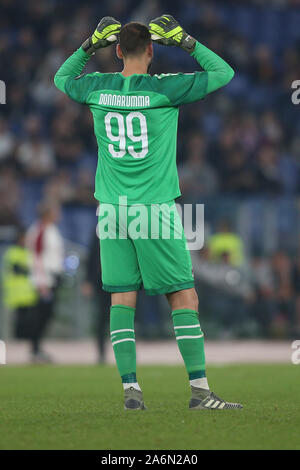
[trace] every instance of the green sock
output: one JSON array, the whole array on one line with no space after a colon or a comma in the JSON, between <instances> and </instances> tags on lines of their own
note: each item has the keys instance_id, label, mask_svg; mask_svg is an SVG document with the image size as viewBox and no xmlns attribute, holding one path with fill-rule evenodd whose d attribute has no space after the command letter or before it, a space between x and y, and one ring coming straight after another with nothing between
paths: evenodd
<instances>
[{"instance_id":1,"label":"green sock","mask_svg":"<svg viewBox=\"0 0 300 470\"><path fill-rule=\"evenodd\" d=\"M188 373L190 382L191 384L201 386L201 378L205 388L207 383L206 379L205 366L204 337L199 321L198 312L187 309L181 309L172 311L173 322L176 338L180 352L184 361L186 369Z\"/></svg>"},{"instance_id":2,"label":"green sock","mask_svg":"<svg viewBox=\"0 0 300 470\"><path fill-rule=\"evenodd\" d=\"M122 305L113 305L110 310L110 327L111 339L114 351L117 367L123 383L137 383L136 374L136 351L134 327L134 322L135 310L134 308Z\"/></svg>"}]
</instances>

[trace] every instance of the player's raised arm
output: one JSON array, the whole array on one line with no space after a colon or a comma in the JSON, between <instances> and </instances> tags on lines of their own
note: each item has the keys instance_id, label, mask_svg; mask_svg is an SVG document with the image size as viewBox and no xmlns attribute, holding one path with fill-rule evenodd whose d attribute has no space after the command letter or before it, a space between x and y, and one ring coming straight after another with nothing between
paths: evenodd
<instances>
[{"instance_id":1,"label":"player's raised arm","mask_svg":"<svg viewBox=\"0 0 300 470\"><path fill-rule=\"evenodd\" d=\"M234 71L229 64L222 59L222 58L206 47L202 44L196 41L195 48L191 55L195 58L198 63L207 73L207 88L206 93L210 93L224 86L230 82L234 76Z\"/></svg>"},{"instance_id":2,"label":"player's raised arm","mask_svg":"<svg viewBox=\"0 0 300 470\"><path fill-rule=\"evenodd\" d=\"M86 101L88 95L93 89L95 83L94 74L80 76L87 62L97 49L106 47L115 43L121 28L121 23L111 17L102 18L92 36L87 39L77 51L76 51L64 62L55 75L54 80L56 87L76 101L83 103Z\"/></svg>"},{"instance_id":3,"label":"player's raised arm","mask_svg":"<svg viewBox=\"0 0 300 470\"><path fill-rule=\"evenodd\" d=\"M187 34L174 18L170 15L164 15L149 22L149 27L152 39L156 43L166 46L176 46L181 48L195 58L199 65L203 68L205 72L197 72L190 74L178 74L176 78L176 87L174 82L174 90L170 94L172 103L178 105L195 101L201 99L207 94L224 86L233 78L234 72L230 65L219 56L203 45L194 38ZM169 84L172 89L172 83Z\"/></svg>"}]
</instances>

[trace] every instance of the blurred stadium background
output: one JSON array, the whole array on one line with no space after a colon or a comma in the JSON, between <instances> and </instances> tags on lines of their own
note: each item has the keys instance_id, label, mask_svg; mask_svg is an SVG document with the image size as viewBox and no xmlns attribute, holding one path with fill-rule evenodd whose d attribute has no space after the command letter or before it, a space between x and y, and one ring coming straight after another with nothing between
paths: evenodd
<instances>
[{"instance_id":1,"label":"blurred stadium background","mask_svg":"<svg viewBox=\"0 0 300 470\"><path fill-rule=\"evenodd\" d=\"M178 164L183 196L178 203L205 203L205 248L192 252L203 330L222 356L223 340L289 340L299 338L300 312L300 119L299 106L292 104L292 82L300 78L300 9L298 0L249 1L109 0L97 1L19 0L0 0L0 36L1 78L7 86L7 104L0 106L0 254L2 266L8 248L14 245L20 225L27 229L36 221L38 203L49 200L62 208L58 226L64 242L64 268L55 300L54 316L47 334L49 347L58 361L74 359L74 344L81 340L81 352L76 357L86 354L86 362L97 358L92 343L107 322L107 299L101 294L95 294L93 280L97 256L93 256L97 206L93 196L97 151L89 109L75 104L54 88L53 77L59 66L89 35L101 17L109 14L124 22L135 20L145 22L167 11L182 23L187 31L230 63L237 74L229 85L200 102L183 107L180 114L178 140ZM141 292L137 311L137 337L143 340L147 357L147 340L161 341L161 357L172 357L177 344L165 341L174 337L169 309L163 297L147 297ZM196 68L195 62L184 52L155 46L155 58L151 73L188 72ZM2 300L0 311L0 338L9 341L12 361L24 361L26 356L25 343L15 344L15 317ZM111 72L121 70L113 48L107 48L96 55L88 64L87 71ZM239 341L231 355L236 359L242 352ZM277 363L284 352L275 346ZM260 342L248 350L251 356ZM68 341L64 350L61 340Z\"/></svg>"}]
</instances>

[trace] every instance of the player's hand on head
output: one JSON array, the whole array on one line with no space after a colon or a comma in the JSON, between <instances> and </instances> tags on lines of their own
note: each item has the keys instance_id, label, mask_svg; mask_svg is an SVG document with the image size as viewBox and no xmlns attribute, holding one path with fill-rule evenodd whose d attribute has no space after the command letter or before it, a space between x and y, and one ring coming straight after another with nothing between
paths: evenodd
<instances>
[{"instance_id":1,"label":"player's hand on head","mask_svg":"<svg viewBox=\"0 0 300 470\"><path fill-rule=\"evenodd\" d=\"M161 16L150 21L149 26L151 37L153 41L163 45L170 46L174 46L179 45L180 39L180 33L182 29L177 21L170 15L165 14Z\"/></svg>"},{"instance_id":2,"label":"player's hand on head","mask_svg":"<svg viewBox=\"0 0 300 470\"><path fill-rule=\"evenodd\" d=\"M166 14L154 19L149 22L149 28L151 36L153 42L163 45L168 46L176 46L180 47L189 52L193 51L195 46L196 40L186 33L184 30L174 18L173 16Z\"/></svg>"},{"instance_id":3,"label":"player's hand on head","mask_svg":"<svg viewBox=\"0 0 300 470\"><path fill-rule=\"evenodd\" d=\"M94 32L92 36L87 39L82 45L82 48L90 55L94 53L97 49L106 47L111 45L117 42L118 35L120 31L121 27L121 23L113 17L106 16L102 18Z\"/></svg>"},{"instance_id":4,"label":"player's hand on head","mask_svg":"<svg viewBox=\"0 0 300 470\"><path fill-rule=\"evenodd\" d=\"M92 36L92 41L95 48L106 47L110 45L115 43L120 32L121 27L121 23L113 17L105 17L102 18Z\"/></svg>"}]
</instances>

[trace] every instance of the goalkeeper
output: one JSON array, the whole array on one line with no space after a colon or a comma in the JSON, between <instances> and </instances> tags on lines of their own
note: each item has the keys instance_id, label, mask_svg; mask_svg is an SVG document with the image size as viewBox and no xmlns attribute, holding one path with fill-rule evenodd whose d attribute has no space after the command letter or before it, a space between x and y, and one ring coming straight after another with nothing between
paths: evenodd
<instances>
[{"instance_id":1,"label":"goalkeeper","mask_svg":"<svg viewBox=\"0 0 300 470\"><path fill-rule=\"evenodd\" d=\"M216 396L209 388L205 368L204 337L199 321L198 300L194 285L190 254L186 247L184 232L174 201L180 194L176 161L176 147L178 112L181 105L199 100L228 83L234 76L232 68L218 56L185 32L172 16L164 15L151 21L148 27L140 23L132 22L123 26L112 17L103 17L92 36L85 41L80 48L69 57L56 73L54 81L57 87L75 101L88 105L93 115L95 133L99 149L98 162L95 181L95 197L100 203L99 227L106 218L116 216L117 235L100 237L103 289L111 293L110 327L112 344L125 395L125 409L145 409L142 392L136 376L136 356L134 324L137 293L143 284L148 295L165 294L170 304L176 338L189 378L192 393L189 408L194 410L243 408L239 403L230 403ZM186 74L180 73L174 74L148 75L153 56L152 41L167 47L174 46L182 49L193 57L204 70ZM116 73L97 73L82 74L85 65L97 50L116 43L116 56L124 62L123 71ZM142 207L148 218L157 217L162 221L162 229L157 236L147 236L146 231L135 237L126 224ZM162 236L166 224L170 232L178 230L175 238ZM110 209L106 215L100 210L107 204L114 208L113 215Z\"/></svg>"}]
</instances>

